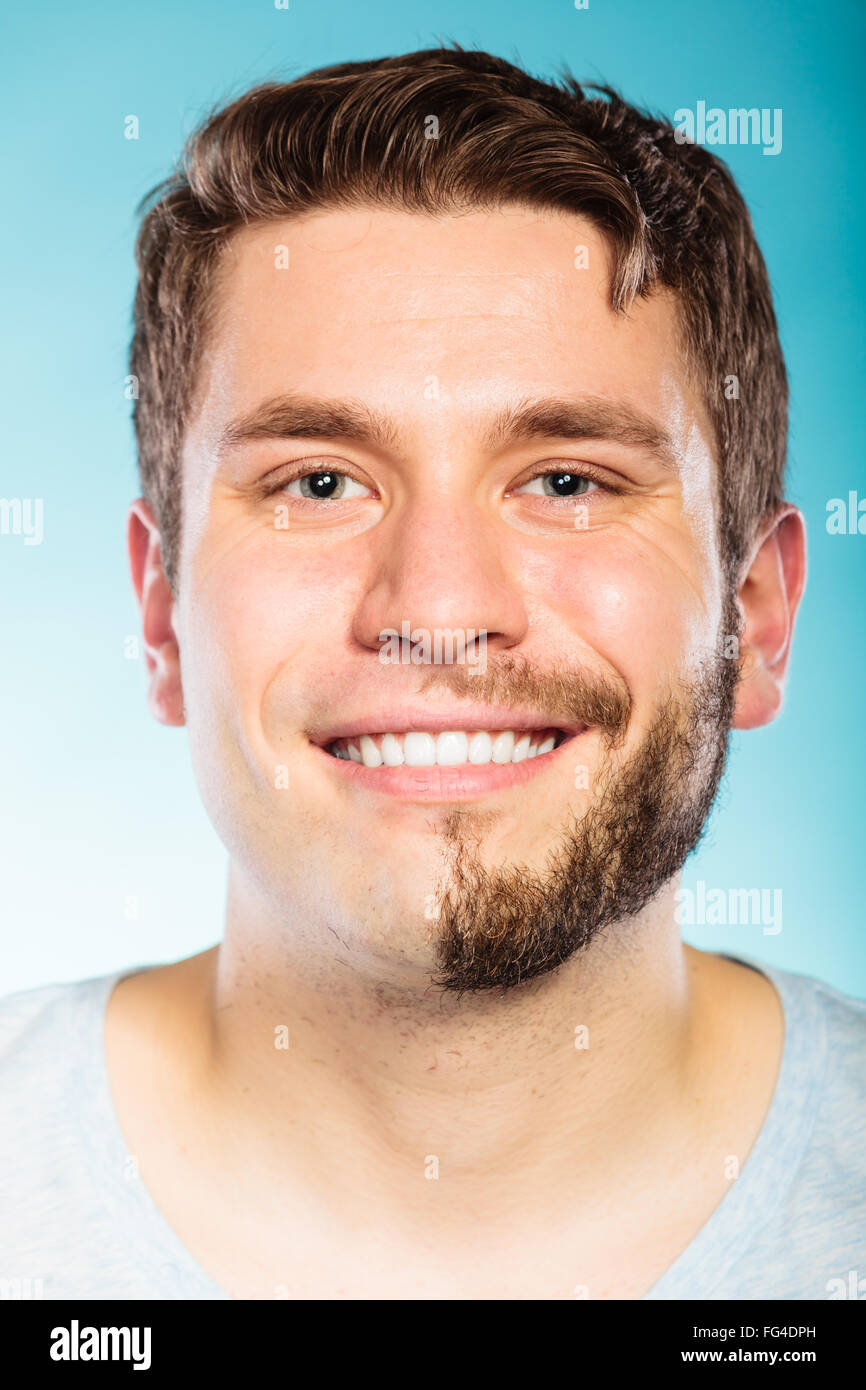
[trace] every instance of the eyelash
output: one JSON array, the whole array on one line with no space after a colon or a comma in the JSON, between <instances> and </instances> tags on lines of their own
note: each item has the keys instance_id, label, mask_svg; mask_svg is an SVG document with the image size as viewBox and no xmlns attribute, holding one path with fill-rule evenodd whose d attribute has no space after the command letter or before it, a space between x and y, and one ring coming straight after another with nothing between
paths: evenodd
<instances>
[{"instance_id":1,"label":"eyelash","mask_svg":"<svg viewBox=\"0 0 866 1390\"><path fill-rule=\"evenodd\" d=\"M523 487L540 478L568 473L578 476L596 484L598 488L612 494L621 494L625 488L614 485L596 469L592 465L582 464L579 469L566 466L558 468L543 468L522 481L519 486ZM301 466L289 475L281 477L279 481L267 487L264 496L269 497L285 489L292 483L309 476L314 476L321 473L332 473L341 477L346 477L367 486L353 474L344 469L328 468L311 468ZM589 495L581 492L573 497L546 497L544 501L568 504ZM307 501L314 502L314 499L296 498L295 501ZM319 499L319 504L322 500L329 501L333 499ZM505 495L517 495L511 492Z\"/></svg>"},{"instance_id":2,"label":"eyelash","mask_svg":"<svg viewBox=\"0 0 866 1390\"><path fill-rule=\"evenodd\" d=\"M611 494L620 494L627 489L611 483L603 473L592 465L582 464L571 467L567 464L557 468L542 468L523 481L519 486L524 487L539 478L561 474L568 474L582 478L594 483L601 491ZM561 502L566 504L581 501L591 494L580 493L572 497L544 497L545 502Z\"/></svg>"},{"instance_id":3,"label":"eyelash","mask_svg":"<svg viewBox=\"0 0 866 1390\"><path fill-rule=\"evenodd\" d=\"M264 496L269 497L287 488L291 483L296 482L305 477L311 477L320 474L332 474L336 476L349 478L366 486L361 480L347 470L327 467L313 468L306 466L300 466L297 470L287 475L282 476L277 482L265 487ZM295 498L296 501L311 501L314 499Z\"/></svg>"}]
</instances>

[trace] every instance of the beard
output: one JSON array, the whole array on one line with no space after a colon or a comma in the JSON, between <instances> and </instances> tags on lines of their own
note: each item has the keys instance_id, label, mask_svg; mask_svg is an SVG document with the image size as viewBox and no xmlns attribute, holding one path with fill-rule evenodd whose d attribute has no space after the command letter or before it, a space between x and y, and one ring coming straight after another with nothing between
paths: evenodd
<instances>
[{"instance_id":1,"label":"beard","mask_svg":"<svg viewBox=\"0 0 866 1390\"><path fill-rule=\"evenodd\" d=\"M639 747L622 763L612 756L622 746L630 715L630 697L611 681L560 672L547 679L508 659L491 674L490 694L514 699L534 695L539 709L562 709L599 727L608 756L584 815L571 818L542 871L521 865L487 868L478 852L481 836L471 810L455 809L442 828L448 868L435 923L436 986L460 994L495 989L507 990L554 970L589 946L604 928L638 915L678 871L700 839L724 769L740 662L724 655L721 637L739 633L739 616L733 594L728 594L716 653L702 664L690 680L667 693ZM482 681L476 675L464 688L480 694ZM453 689L465 679L452 673L446 682Z\"/></svg>"}]
</instances>

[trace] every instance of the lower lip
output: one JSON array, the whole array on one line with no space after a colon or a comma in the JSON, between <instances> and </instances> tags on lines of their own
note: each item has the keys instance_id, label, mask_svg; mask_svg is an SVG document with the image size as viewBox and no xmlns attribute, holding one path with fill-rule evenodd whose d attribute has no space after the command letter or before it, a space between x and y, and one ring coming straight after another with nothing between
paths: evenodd
<instances>
[{"instance_id":1,"label":"lower lip","mask_svg":"<svg viewBox=\"0 0 866 1390\"><path fill-rule=\"evenodd\" d=\"M312 745L336 772L358 788L412 801L446 802L471 800L489 794L522 786L549 767L572 746L579 735L571 735L551 752L524 759L517 763L473 765L412 767L408 766L369 768L358 762L334 757L318 745Z\"/></svg>"}]
</instances>

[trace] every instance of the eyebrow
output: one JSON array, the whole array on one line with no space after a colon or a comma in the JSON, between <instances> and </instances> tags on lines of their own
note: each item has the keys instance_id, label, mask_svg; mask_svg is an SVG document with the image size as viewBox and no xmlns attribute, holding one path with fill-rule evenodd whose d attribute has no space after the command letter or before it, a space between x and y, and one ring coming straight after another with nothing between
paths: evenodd
<instances>
[{"instance_id":1,"label":"eyebrow","mask_svg":"<svg viewBox=\"0 0 866 1390\"><path fill-rule=\"evenodd\" d=\"M676 468L676 451L670 434L650 416L625 403L594 397L571 398L554 397L539 399L525 398L500 410L481 434L481 445L490 452L533 438L560 438L616 442L648 452L666 469ZM270 439L313 438L343 439L387 450L399 449L400 434L392 418L355 399L326 399L289 393L270 398L230 423L220 434L216 446L218 456L251 442Z\"/></svg>"}]
</instances>

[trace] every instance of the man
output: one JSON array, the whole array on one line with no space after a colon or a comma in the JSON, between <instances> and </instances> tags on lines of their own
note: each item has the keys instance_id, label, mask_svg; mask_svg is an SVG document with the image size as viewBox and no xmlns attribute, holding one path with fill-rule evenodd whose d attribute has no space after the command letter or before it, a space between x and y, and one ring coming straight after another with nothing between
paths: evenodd
<instances>
[{"instance_id":1,"label":"man","mask_svg":"<svg viewBox=\"0 0 866 1390\"><path fill-rule=\"evenodd\" d=\"M181 170L155 193L140 229L132 368L143 497L131 508L129 547L147 654L150 711L166 725L186 726L203 801L231 856L224 942L191 960L18 995L4 1004L9 1275L42 1280L50 1297L470 1299L827 1298L863 1256L863 1006L817 982L682 946L677 919L679 870L699 837L722 773L729 730L766 725L779 710L805 572L804 519L783 497L787 388L767 276L745 206L723 164L617 97L538 81L501 59L455 47L333 68L249 92L193 133Z\"/></svg>"}]
</instances>

